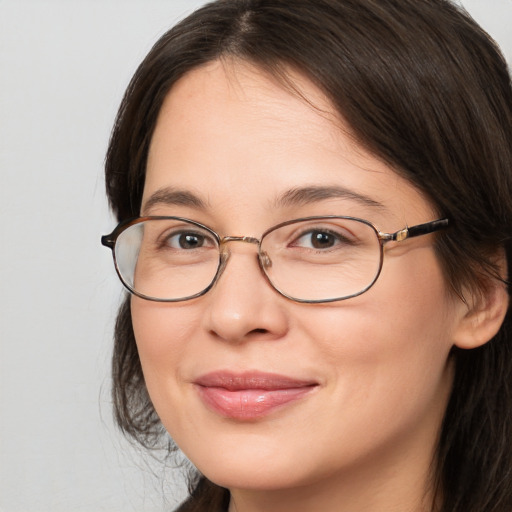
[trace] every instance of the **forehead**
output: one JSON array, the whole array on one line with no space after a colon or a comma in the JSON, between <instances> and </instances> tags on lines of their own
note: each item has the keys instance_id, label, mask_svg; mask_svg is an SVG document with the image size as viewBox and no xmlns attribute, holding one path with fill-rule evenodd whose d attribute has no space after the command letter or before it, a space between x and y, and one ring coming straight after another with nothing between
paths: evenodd
<instances>
[{"instance_id":1,"label":"forehead","mask_svg":"<svg viewBox=\"0 0 512 512\"><path fill-rule=\"evenodd\" d=\"M152 167L155 158L161 155L161 146L170 142L184 149L187 143L193 143L199 136L204 136L202 143L206 149L211 142L216 149L219 142L231 143L232 153L243 148L249 153L257 152L262 158L264 149L268 155L275 146L286 148L293 144L306 149L315 144L322 144L325 148L345 142L338 135L339 129L349 131L326 97L312 84L300 75L290 72L287 83L274 77L247 63L225 60L215 61L189 72L174 85L163 103L152 140L149 156L148 167Z\"/></svg>"},{"instance_id":2,"label":"forehead","mask_svg":"<svg viewBox=\"0 0 512 512\"><path fill-rule=\"evenodd\" d=\"M142 208L149 200L163 190L170 188L192 193L210 210L222 208L234 212L238 206L244 214L287 204L279 199L300 188L335 188L347 190L344 199L359 195L402 216L407 201L428 207L418 191L382 162L364 150L352 137L350 130L322 92L298 73L289 75L294 91L251 65L217 61L189 72L176 83L167 96L161 109L150 147ZM353 214L358 212L345 211L336 213Z\"/></svg>"}]
</instances>

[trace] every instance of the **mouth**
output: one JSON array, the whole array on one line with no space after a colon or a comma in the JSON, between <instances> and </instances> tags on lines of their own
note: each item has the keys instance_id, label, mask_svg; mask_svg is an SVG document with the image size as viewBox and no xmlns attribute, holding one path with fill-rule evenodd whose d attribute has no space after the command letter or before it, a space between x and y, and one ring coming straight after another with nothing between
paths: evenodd
<instances>
[{"instance_id":1,"label":"mouth","mask_svg":"<svg viewBox=\"0 0 512 512\"><path fill-rule=\"evenodd\" d=\"M201 399L208 409L224 417L241 421L255 420L304 398L318 387L318 382L310 380L302 380L276 374L257 372L236 373L228 372L214 372L202 376L195 380L194 384Z\"/></svg>"}]
</instances>

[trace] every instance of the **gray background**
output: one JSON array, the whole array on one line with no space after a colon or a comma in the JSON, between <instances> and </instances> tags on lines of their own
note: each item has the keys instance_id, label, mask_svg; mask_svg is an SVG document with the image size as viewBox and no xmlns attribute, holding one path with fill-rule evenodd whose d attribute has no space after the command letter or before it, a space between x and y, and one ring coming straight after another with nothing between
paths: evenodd
<instances>
[{"instance_id":1,"label":"gray background","mask_svg":"<svg viewBox=\"0 0 512 512\"><path fill-rule=\"evenodd\" d=\"M108 376L112 326L123 291L114 275L109 251L100 247L98 238L114 226L103 195L102 166L110 130L120 98L135 68L162 32L203 2L199 0L32 0L0 0L0 342L0 512L161 511L164 493L173 504L184 491L167 483L162 490L162 479L173 480L173 473L128 444L115 430L110 415ZM462 3L499 42L508 60L512 62L512 0L466 0Z\"/></svg>"}]
</instances>

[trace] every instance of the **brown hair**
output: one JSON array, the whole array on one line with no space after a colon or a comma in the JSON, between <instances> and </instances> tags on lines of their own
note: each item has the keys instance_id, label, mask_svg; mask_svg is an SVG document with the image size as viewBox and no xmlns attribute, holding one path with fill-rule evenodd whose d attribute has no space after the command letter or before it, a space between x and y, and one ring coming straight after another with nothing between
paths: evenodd
<instances>
[{"instance_id":1,"label":"brown hair","mask_svg":"<svg viewBox=\"0 0 512 512\"><path fill-rule=\"evenodd\" d=\"M129 86L118 113L106 159L106 183L110 205L120 221L139 214L148 148L162 102L174 83L187 72L207 62L228 57L248 61L284 81L289 68L304 74L324 92L349 124L359 143L391 166L426 195L441 214L451 219L451 227L439 240L436 247L448 283L460 297L466 287L478 292L496 273L491 257L504 247L511 276L512 190L512 89L506 64L494 42L468 15L447 0L229 0L219 0L202 7L161 37L138 69ZM512 510L512 320L509 312L499 333L488 343L477 350L452 350L456 369L452 394L441 431L434 471L442 512L507 512ZM116 418L121 429L150 448L166 437L147 394L133 334L128 298L117 316L113 362L113 393ZM192 496L180 510L222 510L228 504L229 493L198 476L192 482Z\"/></svg>"}]
</instances>

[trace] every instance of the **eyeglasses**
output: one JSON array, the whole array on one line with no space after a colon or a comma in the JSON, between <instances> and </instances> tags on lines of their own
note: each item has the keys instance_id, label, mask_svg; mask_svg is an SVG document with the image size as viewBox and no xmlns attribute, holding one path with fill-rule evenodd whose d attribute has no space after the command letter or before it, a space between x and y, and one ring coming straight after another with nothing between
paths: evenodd
<instances>
[{"instance_id":1,"label":"eyeglasses","mask_svg":"<svg viewBox=\"0 0 512 512\"><path fill-rule=\"evenodd\" d=\"M112 250L116 271L124 286L132 293L144 299L162 302L174 302L190 300L208 292L223 273L230 255L227 245L233 241L257 245L257 259L262 272L273 288L283 296L300 303L318 303L338 301L361 295L375 283L382 269L385 243L392 241L397 242L445 229L448 225L448 219L442 219L402 229L393 233L380 232L371 222L362 219L344 216L318 216L296 219L281 223L265 231L260 239L244 236L221 236L207 226L186 218L162 216L138 217L120 223L111 234L101 237L102 244Z\"/></svg>"}]
</instances>

